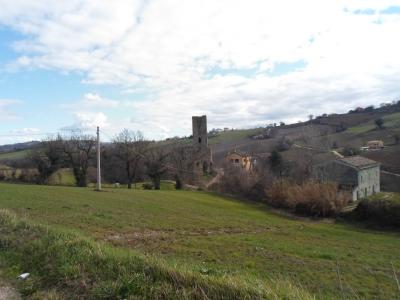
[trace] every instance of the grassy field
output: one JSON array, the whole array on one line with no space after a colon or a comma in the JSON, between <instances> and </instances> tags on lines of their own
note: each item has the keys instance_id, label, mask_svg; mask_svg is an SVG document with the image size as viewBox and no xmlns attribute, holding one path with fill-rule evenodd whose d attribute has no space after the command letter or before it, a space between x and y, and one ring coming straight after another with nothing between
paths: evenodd
<instances>
[{"instance_id":1,"label":"grassy field","mask_svg":"<svg viewBox=\"0 0 400 300\"><path fill-rule=\"evenodd\" d=\"M347 131L354 134L358 134L365 133L369 131L374 130L376 127L375 121L369 121L369 122L352 127L350 127ZM384 126L387 128L396 128L400 127L400 113L395 113L393 114L387 115L383 117L384 122Z\"/></svg>"},{"instance_id":2,"label":"grassy field","mask_svg":"<svg viewBox=\"0 0 400 300\"><path fill-rule=\"evenodd\" d=\"M219 135L209 138L209 143L212 145L222 143L227 143L235 141L239 141L243 139L260 133L264 131L266 129L260 128L257 128L253 129L249 129L222 131L224 132L219 133Z\"/></svg>"},{"instance_id":3,"label":"grassy field","mask_svg":"<svg viewBox=\"0 0 400 300\"><path fill-rule=\"evenodd\" d=\"M371 200L388 200L394 203L400 204L400 193L379 193L381 194L376 194L370 197Z\"/></svg>"},{"instance_id":4,"label":"grassy field","mask_svg":"<svg viewBox=\"0 0 400 300\"><path fill-rule=\"evenodd\" d=\"M26 158L29 155L30 151L31 150L23 150L19 151L9 152L0 153L0 161L5 160L14 160Z\"/></svg>"},{"instance_id":5,"label":"grassy field","mask_svg":"<svg viewBox=\"0 0 400 300\"><path fill-rule=\"evenodd\" d=\"M70 229L91 238L119 247L133 249L139 253L154 255L163 259L167 264L183 266L196 274L201 274L214 278L223 278L230 276L258 280L267 280L283 278L303 287L319 298L335 298L348 297L392 299L400 296L393 277L392 264L399 273L400 267L400 234L367 230L346 224L334 224L325 221L291 220L272 213L263 204L245 203L203 192L173 191L153 191L114 189L107 189L103 192L95 192L91 189L26 185L0 184L0 207L8 209L23 217L56 229Z\"/></svg>"}]
</instances>

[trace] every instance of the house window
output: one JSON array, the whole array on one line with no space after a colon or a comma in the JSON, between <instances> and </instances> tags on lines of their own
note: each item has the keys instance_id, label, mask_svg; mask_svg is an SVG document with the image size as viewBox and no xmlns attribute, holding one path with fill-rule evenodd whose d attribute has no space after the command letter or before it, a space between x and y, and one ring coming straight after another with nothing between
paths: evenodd
<instances>
[{"instance_id":1,"label":"house window","mask_svg":"<svg viewBox=\"0 0 400 300\"><path fill-rule=\"evenodd\" d=\"M235 159L235 163L239 163L239 159Z\"/></svg>"}]
</instances>

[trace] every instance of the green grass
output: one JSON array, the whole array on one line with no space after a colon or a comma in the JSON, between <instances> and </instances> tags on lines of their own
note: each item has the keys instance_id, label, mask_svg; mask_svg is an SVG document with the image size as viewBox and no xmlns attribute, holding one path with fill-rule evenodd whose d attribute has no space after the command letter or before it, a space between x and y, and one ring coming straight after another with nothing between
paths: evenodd
<instances>
[{"instance_id":1,"label":"green grass","mask_svg":"<svg viewBox=\"0 0 400 300\"><path fill-rule=\"evenodd\" d=\"M254 129L233 130L225 131L221 132L219 135L209 138L209 142L211 145L216 144L229 142L238 141L245 138L261 133L264 129L262 128L256 128Z\"/></svg>"},{"instance_id":2,"label":"green grass","mask_svg":"<svg viewBox=\"0 0 400 300\"><path fill-rule=\"evenodd\" d=\"M383 192L370 196L369 199L372 200L384 200L389 201L393 203L400 204L400 193L393 193L387 192Z\"/></svg>"},{"instance_id":3,"label":"green grass","mask_svg":"<svg viewBox=\"0 0 400 300\"><path fill-rule=\"evenodd\" d=\"M375 121L371 121L366 123L358 125L359 126L349 127L347 131L354 134L358 134L365 133L369 131L374 130L376 127ZM400 113L395 113L393 114L387 115L383 117L384 122L384 126L387 128L396 128L400 127Z\"/></svg>"},{"instance_id":4,"label":"green grass","mask_svg":"<svg viewBox=\"0 0 400 300\"><path fill-rule=\"evenodd\" d=\"M162 258L168 266L179 266L196 274L219 280L228 276L250 281L263 281L285 279L304 288L319 299L334 298L367 298L392 299L400 296L396 286L391 265L400 271L400 233L373 231L346 224L334 224L322 221L292 220L274 214L262 204L246 203L204 192L107 189L103 192L95 192L91 189L26 185L0 184L0 207L9 209L20 216L45 225L55 230L73 230L79 234L123 249L130 248L137 252Z\"/></svg>"},{"instance_id":5,"label":"green grass","mask_svg":"<svg viewBox=\"0 0 400 300\"><path fill-rule=\"evenodd\" d=\"M34 224L25 220L19 220L12 214L4 210L0 210L0 264L1 270L0 274L10 280L28 269L31 275L27 280L18 282L19 291L24 298L37 299L217 299L313 299L305 291L284 280L249 281L244 278L227 277L221 278L214 278L190 271L180 266L169 266L161 260L126 249L117 249L91 240L72 232L50 229L46 226Z\"/></svg>"},{"instance_id":6,"label":"green grass","mask_svg":"<svg viewBox=\"0 0 400 300\"><path fill-rule=\"evenodd\" d=\"M8 152L0 153L0 161L5 160L16 160L26 158L30 154L30 150L19 150L21 151Z\"/></svg>"}]
</instances>

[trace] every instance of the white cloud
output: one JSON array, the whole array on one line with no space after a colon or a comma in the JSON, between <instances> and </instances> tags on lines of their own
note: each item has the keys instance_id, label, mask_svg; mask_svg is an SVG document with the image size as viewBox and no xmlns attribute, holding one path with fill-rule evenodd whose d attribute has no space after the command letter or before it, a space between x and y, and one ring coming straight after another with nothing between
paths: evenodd
<instances>
[{"instance_id":1,"label":"white cloud","mask_svg":"<svg viewBox=\"0 0 400 300\"><path fill-rule=\"evenodd\" d=\"M18 115L12 111L11 107L20 104L20 101L9 99L0 99L0 121L6 121L18 119Z\"/></svg>"},{"instance_id":2,"label":"white cloud","mask_svg":"<svg viewBox=\"0 0 400 300\"><path fill-rule=\"evenodd\" d=\"M297 1L293 0L271 1L223 0L219 1L205 0L180 1L176 0L132 1L126 0L104 1L81 0L61 1L1 0L0 23L26 34L27 38L15 43L14 48L22 55L13 63L22 68L48 68L63 71L78 71L86 74L85 82L120 86L122 91L142 91L154 97L130 104L135 113L131 125L153 136L162 137L168 134L188 133L190 129L190 115L208 113L210 126L229 126L237 127L266 123L280 120L295 121L311 112L315 114L336 111L344 111L358 105L374 104L400 96L398 85L400 78L400 43L396 41L400 33L400 15L380 13L387 7L400 5L398 0ZM103 98L97 94L86 94L79 104L87 112L76 114L77 122L93 125L100 123L117 128L120 120L109 120L103 113L90 111L94 108L118 108L122 102ZM281 63L292 63L302 61L307 65L303 69L280 76L271 76ZM232 69L234 74L217 74L214 70ZM354 14L358 10L370 9L374 14ZM255 70L251 76L245 74L250 68Z\"/></svg>"},{"instance_id":3,"label":"white cloud","mask_svg":"<svg viewBox=\"0 0 400 300\"><path fill-rule=\"evenodd\" d=\"M91 128L95 128L98 126L107 128L109 126L108 119L108 118L104 113L100 112L75 112L75 117L76 121L73 127L78 128L88 129Z\"/></svg>"},{"instance_id":4,"label":"white cloud","mask_svg":"<svg viewBox=\"0 0 400 300\"><path fill-rule=\"evenodd\" d=\"M11 131L11 133L16 134L20 134L26 136L32 134L37 134L41 132L41 130L37 128L23 128L19 129L15 129Z\"/></svg>"},{"instance_id":5,"label":"white cloud","mask_svg":"<svg viewBox=\"0 0 400 300\"><path fill-rule=\"evenodd\" d=\"M93 113L85 112L87 113L81 112L77 112L75 115L79 124L83 127L93 127L97 126L106 127L108 126L107 117L104 113L100 112L101 113Z\"/></svg>"},{"instance_id":6,"label":"white cloud","mask_svg":"<svg viewBox=\"0 0 400 300\"><path fill-rule=\"evenodd\" d=\"M89 109L110 108L117 108L121 106L120 102L115 100L107 99L101 96L97 93L87 93L85 94L84 94L81 100L77 102L67 103L61 105L62 108L71 109Z\"/></svg>"}]
</instances>

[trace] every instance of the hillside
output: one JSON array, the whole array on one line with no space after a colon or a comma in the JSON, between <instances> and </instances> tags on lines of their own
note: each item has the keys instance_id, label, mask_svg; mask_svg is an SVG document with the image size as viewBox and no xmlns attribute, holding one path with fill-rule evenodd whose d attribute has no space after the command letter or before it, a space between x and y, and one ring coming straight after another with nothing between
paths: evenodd
<instances>
[{"instance_id":1,"label":"hillside","mask_svg":"<svg viewBox=\"0 0 400 300\"><path fill-rule=\"evenodd\" d=\"M241 151L253 153L262 153L269 152L276 147L278 141L284 137L289 139L295 143L316 148L331 149L334 143L340 148L347 147L352 147L359 148L366 145L366 141L379 139L384 141L385 145L391 146L394 142L394 134L400 134L400 113L398 112L377 110L376 112L343 114L336 114L318 118L311 121L301 123L275 127L273 137L262 140L256 140L252 138L255 135L261 133L264 129L241 130L222 132L216 137L211 137L210 142L215 154L217 160L221 159L226 151L235 148ZM383 118L385 128L381 130L377 130L374 121L379 118ZM341 127L339 131L337 127Z\"/></svg>"},{"instance_id":2,"label":"hillside","mask_svg":"<svg viewBox=\"0 0 400 300\"><path fill-rule=\"evenodd\" d=\"M0 161L7 161L18 160L23 159L29 156L30 150L28 149L24 149L26 150L19 150L7 152L0 152Z\"/></svg>"},{"instance_id":3,"label":"hillside","mask_svg":"<svg viewBox=\"0 0 400 300\"><path fill-rule=\"evenodd\" d=\"M29 141L31 142L16 143L14 144L0 145L0 153L5 152L10 152L19 151L32 148L33 147L39 143L38 141Z\"/></svg>"},{"instance_id":4,"label":"hillside","mask_svg":"<svg viewBox=\"0 0 400 300\"><path fill-rule=\"evenodd\" d=\"M322 117L306 122L295 124L274 127L272 135L266 139L254 139L253 136L261 133L267 129L242 130L222 132L216 137L211 137L210 142L213 152L214 164L218 167L223 165L225 156L228 152L234 149L254 155L270 153L283 141L290 141L293 147L281 153L286 161L307 161L307 163L316 164L337 157L332 154L332 150L341 151L354 148L356 152L370 140L382 140L385 145L384 150L363 152L359 154L380 162L384 171L400 174L400 166L399 162L400 146L395 137L400 137L400 113L393 109L378 109L370 112L335 114ZM400 192L400 176L391 175L387 173L382 173L381 184L383 190ZM384 128L378 130L374 121L381 117L384 121Z\"/></svg>"},{"instance_id":5,"label":"hillside","mask_svg":"<svg viewBox=\"0 0 400 300\"><path fill-rule=\"evenodd\" d=\"M400 234L367 230L353 225L303 219L294 220L279 216L262 204L246 203L203 192L173 191L152 191L117 189L108 189L100 193L90 189L25 185L0 184L0 206L32 221L37 222L58 230L70 230L107 244L162 258L168 266L178 266L214 281L232 276L244 282L284 279L301 286L319 299L353 297L365 299L380 298L394 298L398 296L391 265L400 271Z\"/></svg>"}]
</instances>

